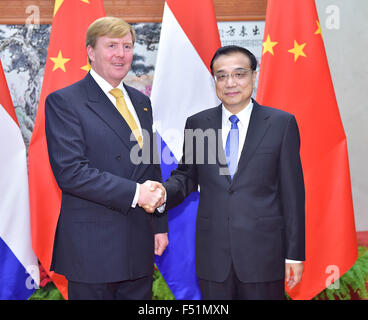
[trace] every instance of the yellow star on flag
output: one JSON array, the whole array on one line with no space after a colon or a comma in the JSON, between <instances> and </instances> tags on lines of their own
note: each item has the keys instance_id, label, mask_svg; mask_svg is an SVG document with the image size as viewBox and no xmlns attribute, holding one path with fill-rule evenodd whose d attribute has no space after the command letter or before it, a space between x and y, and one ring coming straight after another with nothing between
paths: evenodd
<instances>
[{"instance_id":1,"label":"yellow star on flag","mask_svg":"<svg viewBox=\"0 0 368 320\"><path fill-rule=\"evenodd\" d=\"M85 70L83 71L89 72L89 71L91 68L91 66L88 61L88 57L87 59L87 64L81 67L80 69Z\"/></svg>"},{"instance_id":2,"label":"yellow star on flag","mask_svg":"<svg viewBox=\"0 0 368 320\"><path fill-rule=\"evenodd\" d=\"M264 41L262 45L263 45L263 50L262 55L263 55L268 52L269 52L273 55L274 55L273 48L274 46L278 44L278 42L272 42L270 38L270 35L268 35L266 41Z\"/></svg>"},{"instance_id":3,"label":"yellow star on flag","mask_svg":"<svg viewBox=\"0 0 368 320\"><path fill-rule=\"evenodd\" d=\"M294 48L293 48L287 51L294 54L294 61L296 62L300 55L301 56L306 57L306 55L303 51L304 47L305 47L306 43L301 44L299 45L295 39L294 42Z\"/></svg>"},{"instance_id":4,"label":"yellow star on flag","mask_svg":"<svg viewBox=\"0 0 368 320\"><path fill-rule=\"evenodd\" d=\"M62 55L61 51L60 49L57 57L50 57L50 59L54 62L54 66L52 71L54 71L58 69L59 68L66 72L65 65L70 59L68 58L64 58Z\"/></svg>"},{"instance_id":5,"label":"yellow star on flag","mask_svg":"<svg viewBox=\"0 0 368 320\"><path fill-rule=\"evenodd\" d=\"M64 0L55 0L54 13L54 17L61 6L63 4ZM80 1L85 3L90 4L89 0L80 0Z\"/></svg>"},{"instance_id":6,"label":"yellow star on flag","mask_svg":"<svg viewBox=\"0 0 368 320\"><path fill-rule=\"evenodd\" d=\"M318 27L314 34L316 35L320 34L322 37L321 27L319 21L317 20L316 22Z\"/></svg>"},{"instance_id":7,"label":"yellow star on flag","mask_svg":"<svg viewBox=\"0 0 368 320\"><path fill-rule=\"evenodd\" d=\"M54 13L54 17L61 6L64 1L65 0L55 0Z\"/></svg>"}]
</instances>

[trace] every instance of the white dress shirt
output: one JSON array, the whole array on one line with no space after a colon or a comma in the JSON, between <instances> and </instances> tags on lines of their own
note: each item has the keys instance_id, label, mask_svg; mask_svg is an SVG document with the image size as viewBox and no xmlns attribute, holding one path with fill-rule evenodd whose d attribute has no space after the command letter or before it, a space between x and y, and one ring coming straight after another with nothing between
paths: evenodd
<instances>
[{"instance_id":1,"label":"white dress shirt","mask_svg":"<svg viewBox=\"0 0 368 320\"><path fill-rule=\"evenodd\" d=\"M253 103L251 99L248 106L235 115L239 118L239 122L237 123L239 131L239 144L238 157L237 162L239 162L240 156L242 151L246 136L253 107ZM226 145L227 137L231 128L231 122L228 118L233 114L222 105L222 135L223 149L226 150Z\"/></svg>"}]
</instances>

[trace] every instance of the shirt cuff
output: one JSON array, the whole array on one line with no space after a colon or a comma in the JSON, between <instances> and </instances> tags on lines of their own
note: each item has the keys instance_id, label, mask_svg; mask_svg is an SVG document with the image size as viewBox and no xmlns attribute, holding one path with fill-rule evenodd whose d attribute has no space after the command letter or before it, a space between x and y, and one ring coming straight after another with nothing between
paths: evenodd
<instances>
[{"instance_id":1,"label":"shirt cuff","mask_svg":"<svg viewBox=\"0 0 368 320\"><path fill-rule=\"evenodd\" d=\"M302 263L302 261L287 259L285 259L285 263Z\"/></svg>"},{"instance_id":2,"label":"shirt cuff","mask_svg":"<svg viewBox=\"0 0 368 320\"><path fill-rule=\"evenodd\" d=\"M157 208L157 210L159 213L163 213L165 211L167 196L166 189L165 191L164 202L161 206Z\"/></svg>"},{"instance_id":3,"label":"shirt cuff","mask_svg":"<svg viewBox=\"0 0 368 320\"><path fill-rule=\"evenodd\" d=\"M131 205L132 208L135 208L138 202L139 197L140 187L139 183L137 183L136 186L136 190L135 195L133 199L133 201Z\"/></svg>"},{"instance_id":4,"label":"shirt cuff","mask_svg":"<svg viewBox=\"0 0 368 320\"><path fill-rule=\"evenodd\" d=\"M157 208L157 210L159 213L163 213L165 211L166 203L164 203L164 204Z\"/></svg>"}]
</instances>

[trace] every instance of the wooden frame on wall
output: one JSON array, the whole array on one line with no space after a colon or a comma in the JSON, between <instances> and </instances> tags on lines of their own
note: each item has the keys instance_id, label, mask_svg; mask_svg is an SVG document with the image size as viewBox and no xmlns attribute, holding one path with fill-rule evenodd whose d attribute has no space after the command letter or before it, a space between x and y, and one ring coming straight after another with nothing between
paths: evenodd
<instances>
[{"instance_id":1,"label":"wooden frame on wall","mask_svg":"<svg viewBox=\"0 0 368 320\"><path fill-rule=\"evenodd\" d=\"M164 0L104 0L104 4L106 15L123 17L122 18L131 23L146 22L161 22L164 4ZM30 15L34 14L34 10L38 10L41 24L51 24L55 0L0 0L0 24L25 24ZM216 14L218 21L233 21L256 20L264 20L265 18L267 0L213 0Z\"/></svg>"}]
</instances>

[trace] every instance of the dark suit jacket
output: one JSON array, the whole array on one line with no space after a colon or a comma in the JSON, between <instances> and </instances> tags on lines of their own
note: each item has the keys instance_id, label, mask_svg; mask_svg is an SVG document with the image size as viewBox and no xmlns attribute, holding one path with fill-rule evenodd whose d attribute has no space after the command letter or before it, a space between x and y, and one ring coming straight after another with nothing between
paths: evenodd
<instances>
[{"instance_id":1,"label":"dark suit jacket","mask_svg":"<svg viewBox=\"0 0 368 320\"><path fill-rule=\"evenodd\" d=\"M153 273L154 253L154 233L167 232L167 217L148 214L138 206L131 208L132 201L136 190L136 182L142 183L146 180L161 180L160 165L146 164L135 165L130 158L130 151L136 146L136 141L130 141L131 130L117 110L89 73L84 79L70 86L52 93L47 97L45 110L46 134L50 163L57 182L62 192L61 208L55 238L51 269L66 276L68 280L90 283L112 282L139 278ZM145 149L153 158L154 142L152 131L152 113L150 99L135 89L126 85L126 89L138 115L142 128L148 132L148 137L144 136Z\"/></svg>"},{"instance_id":2,"label":"dark suit jacket","mask_svg":"<svg viewBox=\"0 0 368 320\"><path fill-rule=\"evenodd\" d=\"M195 138L186 130L183 157L178 167L164 184L167 191L167 208L169 209L182 201L190 193L200 187L200 196L196 226L196 270L199 278L221 282L225 280L232 262L239 279L243 282L262 282L283 279L285 270L285 259L305 260L305 200L303 176L299 153L300 143L297 124L293 115L279 110L259 105L254 103L246 138L238 165L238 169L232 181L228 174L220 131L222 124L222 106L203 111L187 119L186 129L198 129L205 131L209 137L211 129L216 129L216 139L204 139L204 160L200 163L200 153L203 148L198 146L199 140Z\"/></svg>"}]
</instances>

